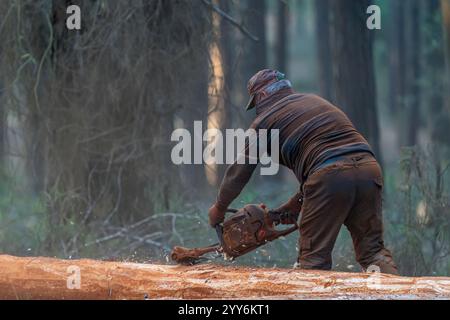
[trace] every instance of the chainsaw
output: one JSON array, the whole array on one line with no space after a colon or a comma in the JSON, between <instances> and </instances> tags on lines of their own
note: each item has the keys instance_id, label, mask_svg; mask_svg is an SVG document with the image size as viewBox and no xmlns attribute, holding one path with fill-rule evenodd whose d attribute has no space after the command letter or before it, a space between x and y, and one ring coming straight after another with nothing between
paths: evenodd
<instances>
[{"instance_id":1,"label":"chainsaw","mask_svg":"<svg viewBox=\"0 0 450 320\"><path fill-rule=\"evenodd\" d=\"M250 204L238 210L234 209L228 209L227 212L232 214L225 220L223 224L215 227L219 243L205 247L191 249L177 246L173 248L171 255L171 259L176 262L181 264L192 265L197 263L202 260L202 256L208 253L215 252L223 254L226 259L231 260L252 251L261 246L280 237L288 235L298 229L297 224L282 230L278 230L274 227L281 223L282 219L287 218L287 213L281 214L270 212L264 204L259 205ZM297 221L294 217L291 221Z\"/></svg>"}]
</instances>

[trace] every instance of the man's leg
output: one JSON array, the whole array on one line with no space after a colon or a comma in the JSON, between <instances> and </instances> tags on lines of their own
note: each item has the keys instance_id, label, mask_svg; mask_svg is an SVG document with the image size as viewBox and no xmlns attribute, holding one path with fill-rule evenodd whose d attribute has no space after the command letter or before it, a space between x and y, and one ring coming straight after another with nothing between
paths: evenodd
<instances>
[{"instance_id":1,"label":"man's leg","mask_svg":"<svg viewBox=\"0 0 450 320\"><path fill-rule=\"evenodd\" d=\"M381 170L377 162L373 161L354 168L355 176L355 183L357 190L356 195L355 204L345 223L350 232L352 237L356 255L356 259L361 266L366 270L373 265L383 273L398 274L397 268L394 262L390 251L385 248L383 238L382 205L382 188L383 184Z\"/></svg>"},{"instance_id":2,"label":"man's leg","mask_svg":"<svg viewBox=\"0 0 450 320\"><path fill-rule=\"evenodd\" d=\"M332 266L332 250L341 227L349 212L353 204L355 188L353 182L350 178L351 168L344 168L339 164L335 164L318 171L311 175L305 183L303 188L304 194L304 200L299 228L300 233L298 262L300 268L329 270Z\"/></svg>"}]
</instances>

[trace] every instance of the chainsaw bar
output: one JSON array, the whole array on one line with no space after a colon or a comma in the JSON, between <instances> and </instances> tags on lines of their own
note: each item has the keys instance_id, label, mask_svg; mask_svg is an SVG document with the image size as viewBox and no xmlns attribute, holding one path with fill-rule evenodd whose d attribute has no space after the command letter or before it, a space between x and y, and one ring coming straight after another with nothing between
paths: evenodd
<instances>
[{"instance_id":1,"label":"chainsaw bar","mask_svg":"<svg viewBox=\"0 0 450 320\"><path fill-rule=\"evenodd\" d=\"M282 230L274 229L281 221L281 216L272 214L264 205L247 205L240 210L232 209L226 211L233 213L222 225L216 225L215 229L220 243L205 247L195 248L191 249L177 246L172 249L171 256L172 260L178 263L186 265L193 265L205 260L202 256L208 253L215 252L222 254L226 260L232 260L249 252L269 242L291 233L298 229L296 222L292 227Z\"/></svg>"},{"instance_id":2,"label":"chainsaw bar","mask_svg":"<svg viewBox=\"0 0 450 320\"><path fill-rule=\"evenodd\" d=\"M180 264L187 265L193 265L201 262L207 260L207 259L202 256L208 253L215 252L220 253L222 247L218 244L215 244L207 247L195 248L191 248L193 249L178 246L174 247L171 253L171 259L176 262Z\"/></svg>"}]
</instances>

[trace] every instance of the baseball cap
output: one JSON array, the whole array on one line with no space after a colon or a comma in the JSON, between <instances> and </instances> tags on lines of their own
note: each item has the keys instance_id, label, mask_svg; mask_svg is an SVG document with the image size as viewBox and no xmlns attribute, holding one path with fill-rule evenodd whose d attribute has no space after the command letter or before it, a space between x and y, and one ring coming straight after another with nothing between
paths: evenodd
<instances>
[{"instance_id":1,"label":"baseball cap","mask_svg":"<svg viewBox=\"0 0 450 320\"><path fill-rule=\"evenodd\" d=\"M271 85L281 80L285 79L285 74L282 73L276 70L268 69L263 69L252 76L248 82L247 87L248 92L250 96L249 100L246 106L246 110L250 110L254 108L256 104L255 100L258 93L264 92L264 88L265 89Z\"/></svg>"}]
</instances>

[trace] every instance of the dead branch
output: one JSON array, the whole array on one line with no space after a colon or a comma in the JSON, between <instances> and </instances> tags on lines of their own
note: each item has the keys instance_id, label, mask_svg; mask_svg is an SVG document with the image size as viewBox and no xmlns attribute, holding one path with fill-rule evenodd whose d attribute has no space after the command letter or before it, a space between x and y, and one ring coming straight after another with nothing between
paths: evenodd
<instances>
[{"instance_id":1,"label":"dead branch","mask_svg":"<svg viewBox=\"0 0 450 320\"><path fill-rule=\"evenodd\" d=\"M210 1L206 0L202 0L204 4L221 16L223 18L229 22L239 30L245 35L249 37L251 39L255 41L259 41L259 38L254 35L248 30L240 23L236 21L233 17L228 14L215 5Z\"/></svg>"}]
</instances>

